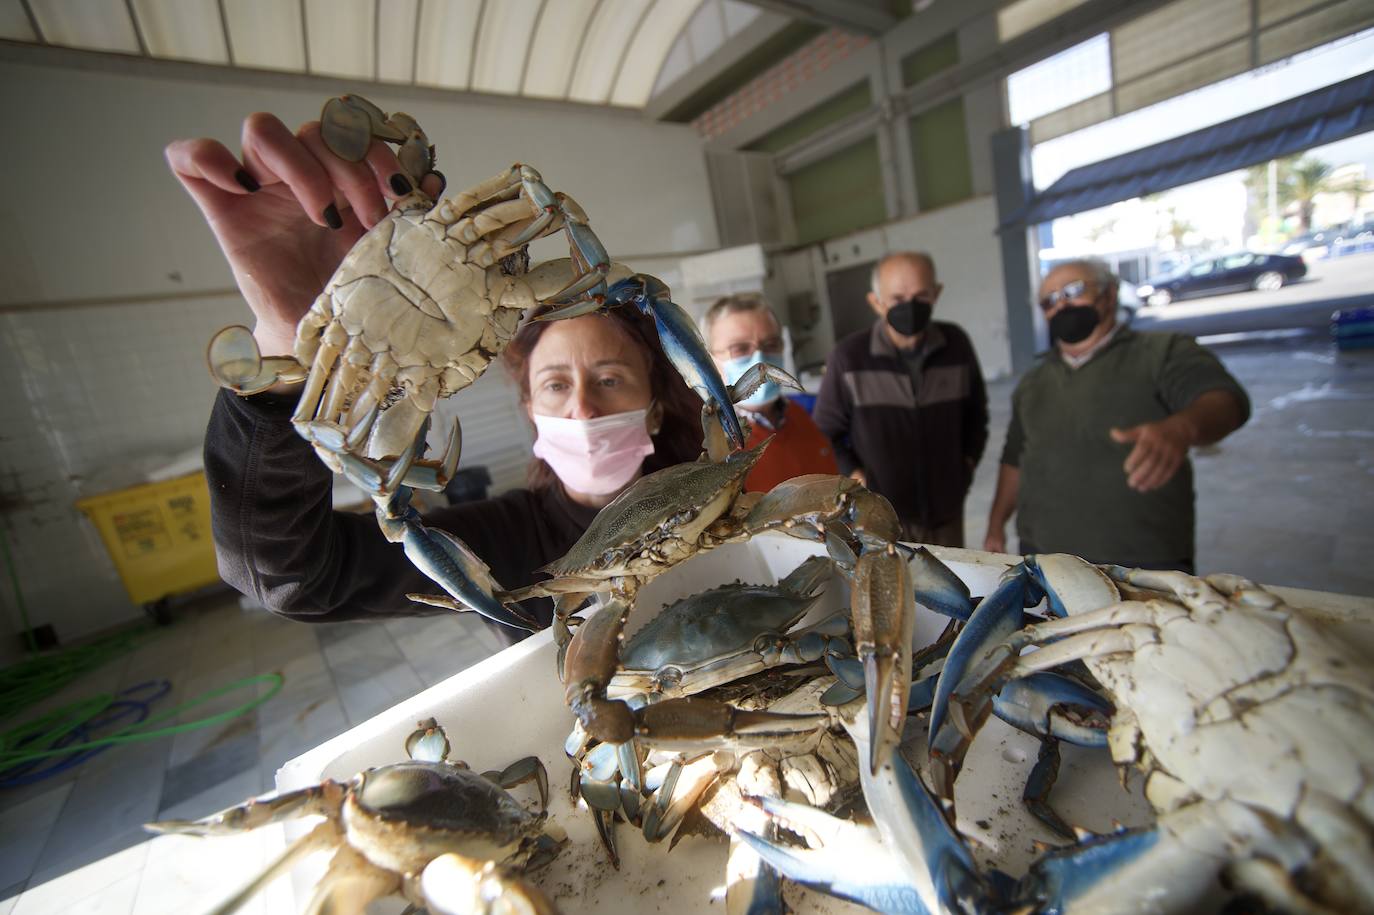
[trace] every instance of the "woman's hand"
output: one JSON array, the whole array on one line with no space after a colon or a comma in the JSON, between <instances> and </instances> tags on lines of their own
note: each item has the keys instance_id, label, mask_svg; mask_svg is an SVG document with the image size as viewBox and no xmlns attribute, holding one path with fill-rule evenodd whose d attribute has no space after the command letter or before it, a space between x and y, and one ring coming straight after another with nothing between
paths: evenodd
<instances>
[{"instance_id":1,"label":"woman's hand","mask_svg":"<svg viewBox=\"0 0 1374 915\"><path fill-rule=\"evenodd\" d=\"M389 200L410 193L412 186L388 145L374 140L363 162L349 163L330 152L322 143L318 120L304 123L294 134L272 114L255 113L243 122L241 159L217 141L203 138L173 141L165 150L170 167L201 209L214 234L257 321L254 334L265 355L280 355L292 352L296 325L361 235L388 214ZM436 198L443 190L443 177L433 172L425 179L425 190Z\"/></svg>"}]
</instances>

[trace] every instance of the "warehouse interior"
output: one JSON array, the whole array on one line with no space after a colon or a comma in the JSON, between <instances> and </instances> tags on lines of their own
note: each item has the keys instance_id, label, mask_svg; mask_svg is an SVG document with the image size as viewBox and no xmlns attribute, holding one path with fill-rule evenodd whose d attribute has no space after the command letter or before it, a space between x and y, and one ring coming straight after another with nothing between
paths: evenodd
<instances>
[{"instance_id":1,"label":"warehouse interior","mask_svg":"<svg viewBox=\"0 0 1374 915\"><path fill-rule=\"evenodd\" d=\"M324 0L0 0L0 95L14 125L0 174L0 381L0 528L8 579L0 591L0 664L129 637L107 660L64 680L24 712L45 712L154 681L170 684L160 709L237 685L180 721L269 701L209 726L116 747L47 777L0 787L0 915L64 912L158 913L202 908L264 867L271 849L249 834L203 843L147 836L143 822L203 814L274 789L278 766L486 658L503 647L471 615L312 625L283 620L217 582L202 506L179 518L110 521L112 495L196 473L215 388L204 353L215 331L253 318L202 215L168 170L162 149L177 137L212 137L235 149L244 117L269 110L290 126L317 118L324 99L353 92L422 123L453 193L518 161L535 165L551 188L575 196L613 259L663 280L694 319L725 293L762 291L787 329L790 365L812 393L835 343L874 322L866 297L874 263L889 251L928 251L944 289L935 315L967 331L988 386L990 440L964 506L969 547L982 544L1016 383L1051 346L1035 289L1087 214L1186 196L1191 186L1321 148L1347 156L1356 191L1329 191L1355 235L1305 255L1308 279L1272 293L1247 292L1161 306L1121 297L1133 327L1196 336L1248 390L1252 418L1230 438L1194 451L1198 569L1362 599L1374 594L1374 349L1338 346L1332 313L1374 308L1374 151L1374 5L1364 0ZM441 408L463 418L463 468L482 468L488 495L523 487L534 433L513 383L496 369ZM130 587L128 557L163 549L196 551L200 564L184 587ZM1110 262L1131 289L1155 272L1157 253L1108 244L1112 219L1102 217L1087 253ZM1196 214L1160 250L1223 254ZM294 911L281 884L242 911ZM567 254L552 237L531 246L535 261Z\"/></svg>"}]
</instances>

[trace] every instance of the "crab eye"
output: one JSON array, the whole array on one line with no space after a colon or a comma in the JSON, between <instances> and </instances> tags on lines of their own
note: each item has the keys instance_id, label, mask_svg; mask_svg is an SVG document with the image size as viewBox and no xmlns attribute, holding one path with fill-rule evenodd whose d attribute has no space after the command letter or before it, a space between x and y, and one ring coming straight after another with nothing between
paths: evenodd
<instances>
[{"instance_id":1,"label":"crab eye","mask_svg":"<svg viewBox=\"0 0 1374 915\"><path fill-rule=\"evenodd\" d=\"M676 667L669 666L663 668L657 672L654 678L656 687L661 691L666 691L674 689L680 685L683 679L683 674L682 670Z\"/></svg>"}]
</instances>

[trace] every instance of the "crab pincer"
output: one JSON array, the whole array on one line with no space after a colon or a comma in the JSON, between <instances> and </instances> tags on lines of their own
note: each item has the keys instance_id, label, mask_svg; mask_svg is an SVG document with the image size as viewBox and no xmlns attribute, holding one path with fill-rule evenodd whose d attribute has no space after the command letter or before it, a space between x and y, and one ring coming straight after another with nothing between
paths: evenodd
<instances>
[{"instance_id":1,"label":"crab pincer","mask_svg":"<svg viewBox=\"0 0 1374 915\"><path fill-rule=\"evenodd\" d=\"M915 613L915 605L905 557L889 543L885 548L865 549L858 558L854 572L852 612L856 651L863 665L871 739L869 764L871 772L876 773L881 759L900 744L906 715L912 670L912 641Z\"/></svg>"}]
</instances>

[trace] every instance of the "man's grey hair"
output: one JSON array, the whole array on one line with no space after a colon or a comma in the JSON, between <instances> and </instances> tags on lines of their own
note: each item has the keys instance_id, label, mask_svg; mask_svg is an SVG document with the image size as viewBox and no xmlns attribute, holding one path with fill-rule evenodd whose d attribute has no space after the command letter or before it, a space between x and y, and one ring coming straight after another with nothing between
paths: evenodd
<instances>
[{"instance_id":1,"label":"man's grey hair","mask_svg":"<svg viewBox=\"0 0 1374 915\"><path fill-rule=\"evenodd\" d=\"M1076 267L1085 271L1099 290L1117 289L1119 283L1119 279L1106 262L1099 258L1085 257L1070 260L1056 264L1053 269L1057 270L1064 267Z\"/></svg>"},{"instance_id":2,"label":"man's grey hair","mask_svg":"<svg viewBox=\"0 0 1374 915\"><path fill-rule=\"evenodd\" d=\"M714 324L722 315L727 314L760 311L765 312L771 316L780 329L782 325L777 315L765 297L760 293L751 292L728 295L717 299L706 312L702 320L703 336L709 344L711 330Z\"/></svg>"},{"instance_id":3,"label":"man's grey hair","mask_svg":"<svg viewBox=\"0 0 1374 915\"><path fill-rule=\"evenodd\" d=\"M936 270L934 261L930 254L922 251L899 251L886 254L875 263L870 273L870 288L874 295L879 295L879 278L883 267L889 263L899 260L907 260L922 263L928 268L931 274L932 280L936 280Z\"/></svg>"}]
</instances>

